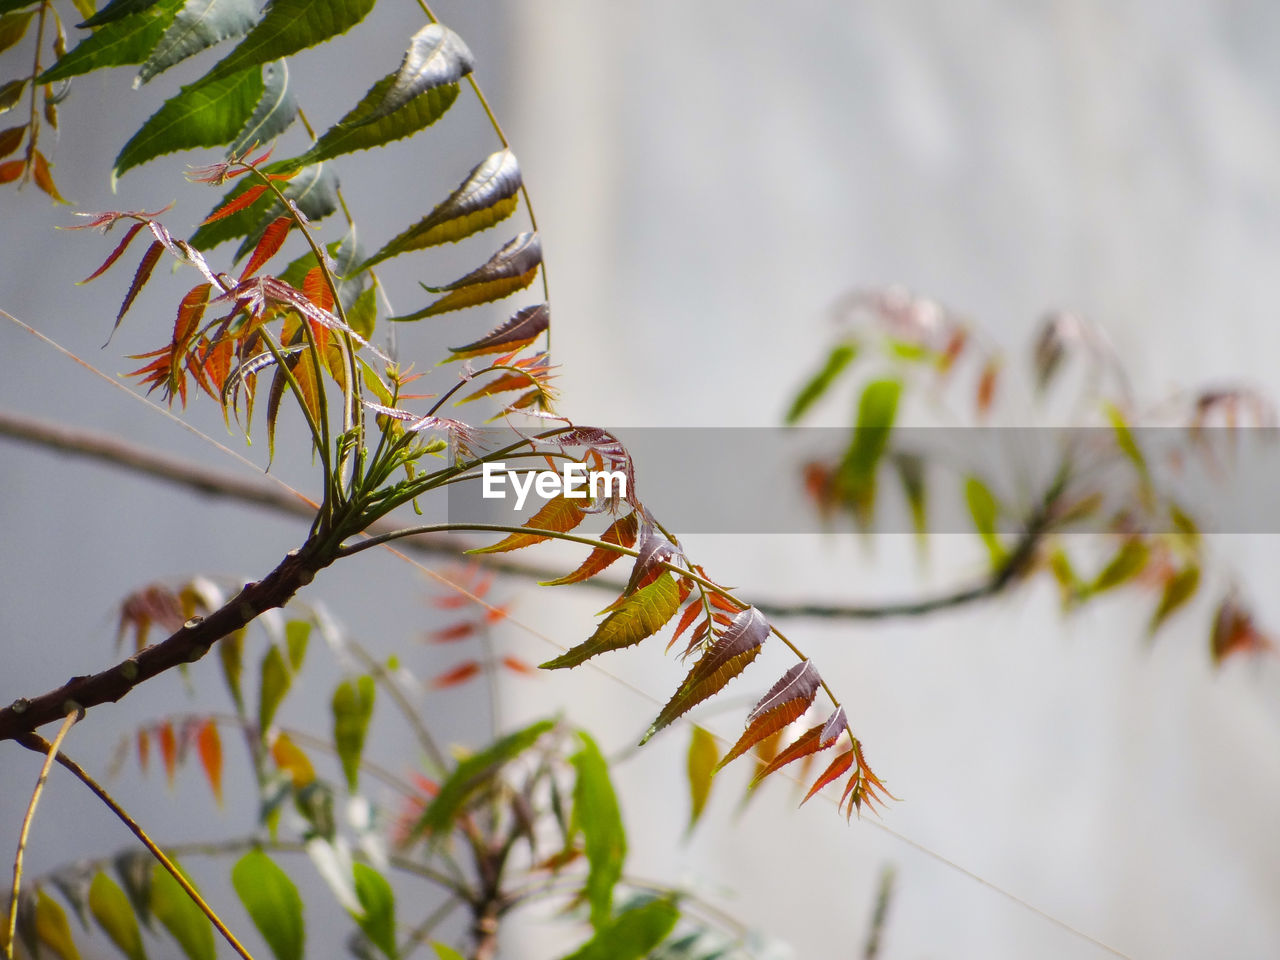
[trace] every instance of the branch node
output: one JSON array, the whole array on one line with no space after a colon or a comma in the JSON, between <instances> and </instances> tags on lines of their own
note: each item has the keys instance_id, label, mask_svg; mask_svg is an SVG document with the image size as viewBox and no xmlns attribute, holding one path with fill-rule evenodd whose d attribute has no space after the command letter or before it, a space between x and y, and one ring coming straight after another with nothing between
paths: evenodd
<instances>
[{"instance_id":1,"label":"branch node","mask_svg":"<svg viewBox=\"0 0 1280 960\"><path fill-rule=\"evenodd\" d=\"M120 674L125 680L131 683L137 680L140 668L136 660L131 658L120 663Z\"/></svg>"},{"instance_id":2,"label":"branch node","mask_svg":"<svg viewBox=\"0 0 1280 960\"><path fill-rule=\"evenodd\" d=\"M23 697L19 697L12 702L9 709L16 714L21 714L25 712L30 705L30 699Z\"/></svg>"},{"instance_id":3,"label":"branch node","mask_svg":"<svg viewBox=\"0 0 1280 960\"><path fill-rule=\"evenodd\" d=\"M183 627L189 630L193 629L203 623L205 617L198 615L196 615L184 622Z\"/></svg>"}]
</instances>

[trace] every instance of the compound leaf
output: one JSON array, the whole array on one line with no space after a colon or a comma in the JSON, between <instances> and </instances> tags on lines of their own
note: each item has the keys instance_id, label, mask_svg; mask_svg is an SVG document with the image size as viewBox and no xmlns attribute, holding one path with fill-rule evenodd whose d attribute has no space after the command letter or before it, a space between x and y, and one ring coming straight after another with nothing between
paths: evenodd
<instances>
[{"instance_id":1,"label":"compound leaf","mask_svg":"<svg viewBox=\"0 0 1280 960\"><path fill-rule=\"evenodd\" d=\"M679 587L671 576L664 574L624 599L598 626L590 638L559 656L540 665L544 669L556 669L576 666L601 653L634 645L657 632L673 617L680 605Z\"/></svg>"}]
</instances>

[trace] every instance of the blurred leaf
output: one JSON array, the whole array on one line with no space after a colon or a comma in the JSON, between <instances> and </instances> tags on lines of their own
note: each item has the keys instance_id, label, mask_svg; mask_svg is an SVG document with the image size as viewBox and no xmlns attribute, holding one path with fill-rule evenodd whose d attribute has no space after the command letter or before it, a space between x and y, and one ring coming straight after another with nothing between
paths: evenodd
<instances>
[{"instance_id":1,"label":"blurred leaf","mask_svg":"<svg viewBox=\"0 0 1280 960\"><path fill-rule=\"evenodd\" d=\"M37 889L34 919L35 933L41 944L51 950L62 960L79 960L79 954L74 942L66 914L62 907L41 889Z\"/></svg>"},{"instance_id":2,"label":"blurred leaf","mask_svg":"<svg viewBox=\"0 0 1280 960\"><path fill-rule=\"evenodd\" d=\"M243 673L243 655L246 631L243 627L219 641L217 645L224 678L238 715L244 715L244 705L241 684Z\"/></svg>"},{"instance_id":3,"label":"blurred leaf","mask_svg":"<svg viewBox=\"0 0 1280 960\"><path fill-rule=\"evenodd\" d=\"M437 941L433 941L431 945L439 960L465 960L465 957L455 949Z\"/></svg>"},{"instance_id":4,"label":"blurred leaf","mask_svg":"<svg viewBox=\"0 0 1280 960\"><path fill-rule=\"evenodd\" d=\"M27 82L27 78L19 78L0 84L0 114L6 112L14 107L21 98Z\"/></svg>"},{"instance_id":5,"label":"blurred leaf","mask_svg":"<svg viewBox=\"0 0 1280 960\"><path fill-rule=\"evenodd\" d=\"M261 662L258 719L259 736L265 736L280 704L290 688L292 677L284 656L277 645L271 644Z\"/></svg>"},{"instance_id":6,"label":"blurred leaf","mask_svg":"<svg viewBox=\"0 0 1280 960\"><path fill-rule=\"evenodd\" d=\"M1121 585L1142 572L1151 554L1145 541L1138 537L1129 537L1121 544L1108 564L1098 575L1088 590L1092 593L1100 593Z\"/></svg>"},{"instance_id":7,"label":"blurred leaf","mask_svg":"<svg viewBox=\"0 0 1280 960\"><path fill-rule=\"evenodd\" d=\"M160 40L182 5L184 0L161 0L137 16L115 21L91 33L58 60L37 79L40 84L52 83L112 66L141 63Z\"/></svg>"},{"instance_id":8,"label":"blurred leaf","mask_svg":"<svg viewBox=\"0 0 1280 960\"><path fill-rule=\"evenodd\" d=\"M576 772L573 815L574 829L582 831L589 868L584 887L584 894L590 906L591 922L596 931L603 929L611 919L613 890L621 876L627 849L626 835L606 760L593 739L586 732L578 732L584 746L570 758Z\"/></svg>"},{"instance_id":9,"label":"blurred leaf","mask_svg":"<svg viewBox=\"0 0 1280 960\"><path fill-rule=\"evenodd\" d=\"M254 923L277 960L302 960L306 929L303 918L303 904L296 887L286 873L260 849L254 849L244 855L233 867L231 875L232 884Z\"/></svg>"},{"instance_id":10,"label":"blurred leaf","mask_svg":"<svg viewBox=\"0 0 1280 960\"><path fill-rule=\"evenodd\" d=\"M865 526L872 518L876 495L876 475L879 464L887 448L891 431L895 420L902 383L896 380L878 380L870 383L865 387L859 399L856 422L851 441L838 469L836 478L840 493L847 499L859 523Z\"/></svg>"},{"instance_id":11,"label":"blurred leaf","mask_svg":"<svg viewBox=\"0 0 1280 960\"><path fill-rule=\"evenodd\" d=\"M354 681L346 680L338 685L332 699L334 742L339 755L349 789L353 794L357 789L361 756L374 705L375 695L375 685L372 677L363 674Z\"/></svg>"},{"instance_id":12,"label":"blurred leaf","mask_svg":"<svg viewBox=\"0 0 1280 960\"><path fill-rule=\"evenodd\" d=\"M1007 552L1001 543L997 531L997 525L999 509L995 498L987 486L975 476L968 476L965 485L965 497L975 529L989 552L992 567L997 568L1007 559Z\"/></svg>"},{"instance_id":13,"label":"blurred leaf","mask_svg":"<svg viewBox=\"0 0 1280 960\"><path fill-rule=\"evenodd\" d=\"M224 40L245 34L254 23L258 6L251 0L186 0L176 17L160 39L149 48L149 53L138 74L137 82L145 83L168 68Z\"/></svg>"},{"instance_id":14,"label":"blurred leaf","mask_svg":"<svg viewBox=\"0 0 1280 960\"><path fill-rule=\"evenodd\" d=\"M188 896L176 880L157 862L152 868L151 889L151 910L154 915L176 940L189 960L216 960L216 951L212 924L200 909Z\"/></svg>"},{"instance_id":15,"label":"blurred leaf","mask_svg":"<svg viewBox=\"0 0 1280 960\"><path fill-rule=\"evenodd\" d=\"M670 934L679 919L680 913L674 902L668 899L658 899L625 911L604 929L598 931L594 937L575 952L565 957L564 960L642 960Z\"/></svg>"},{"instance_id":16,"label":"blurred leaf","mask_svg":"<svg viewBox=\"0 0 1280 960\"><path fill-rule=\"evenodd\" d=\"M0 132L0 159L13 153L21 146L27 129L26 124L7 128Z\"/></svg>"},{"instance_id":17,"label":"blurred leaf","mask_svg":"<svg viewBox=\"0 0 1280 960\"><path fill-rule=\"evenodd\" d=\"M858 351L857 345L851 342L838 344L828 356L823 366L801 389L794 398L785 418L786 424L793 424L799 421L812 405L823 396L856 356Z\"/></svg>"},{"instance_id":18,"label":"blurred leaf","mask_svg":"<svg viewBox=\"0 0 1280 960\"><path fill-rule=\"evenodd\" d=\"M690 795L690 831L696 825L704 810L713 784L714 773L718 767L719 753L715 738L704 728L695 724L692 729L686 762Z\"/></svg>"},{"instance_id":19,"label":"blurred leaf","mask_svg":"<svg viewBox=\"0 0 1280 960\"><path fill-rule=\"evenodd\" d=\"M398 954L395 939L395 898L393 888L382 875L371 867L357 862L354 866L356 894L364 912L355 918L362 931L390 960L395 960Z\"/></svg>"},{"instance_id":20,"label":"blurred leaf","mask_svg":"<svg viewBox=\"0 0 1280 960\"><path fill-rule=\"evenodd\" d=\"M920 455L895 452L892 457L911 515L913 529L918 541L923 542L928 532L928 506L924 459Z\"/></svg>"},{"instance_id":21,"label":"blurred leaf","mask_svg":"<svg viewBox=\"0 0 1280 960\"><path fill-rule=\"evenodd\" d=\"M1169 578L1166 582L1158 605L1151 618L1147 632L1153 635L1169 617L1188 602L1196 592L1200 581L1200 567L1194 564L1188 564Z\"/></svg>"},{"instance_id":22,"label":"blurred leaf","mask_svg":"<svg viewBox=\"0 0 1280 960\"><path fill-rule=\"evenodd\" d=\"M271 748L272 757L278 768L289 775L295 791L303 789L315 781L314 769L306 753L299 748L287 734L278 733L272 743Z\"/></svg>"},{"instance_id":23,"label":"blurred leaf","mask_svg":"<svg viewBox=\"0 0 1280 960\"><path fill-rule=\"evenodd\" d=\"M97 872L92 881L89 894L89 908L96 921L116 947L130 960L147 960L138 923L129 899L119 886L103 872Z\"/></svg>"},{"instance_id":24,"label":"blurred leaf","mask_svg":"<svg viewBox=\"0 0 1280 960\"><path fill-rule=\"evenodd\" d=\"M664 574L628 597L598 625L590 638L555 658L540 665L544 669L557 669L576 666L601 653L634 645L657 632L674 616L680 605L679 590L673 578Z\"/></svg>"},{"instance_id":25,"label":"blurred leaf","mask_svg":"<svg viewBox=\"0 0 1280 960\"><path fill-rule=\"evenodd\" d=\"M216 724L210 719L201 724L196 736L196 744L201 765L211 786L217 803L220 807L223 801L222 784L223 758L221 741Z\"/></svg>"}]
</instances>

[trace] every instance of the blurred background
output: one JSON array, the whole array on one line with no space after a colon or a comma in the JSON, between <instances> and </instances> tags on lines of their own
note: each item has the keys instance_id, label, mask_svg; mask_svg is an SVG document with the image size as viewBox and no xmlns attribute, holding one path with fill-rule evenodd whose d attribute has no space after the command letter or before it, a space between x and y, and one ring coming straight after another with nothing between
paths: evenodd
<instances>
[{"instance_id":1,"label":"blurred background","mask_svg":"<svg viewBox=\"0 0 1280 960\"><path fill-rule=\"evenodd\" d=\"M817 3L520 3L440 4L440 17L467 40L533 193L549 271L563 412L577 420L619 427L773 426L832 338L831 306L850 289L901 283L969 317L1020 362L1046 309L1071 309L1104 327L1127 365L1138 397L1160 399L1180 386L1243 381L1277 393L1280 226L1280 11L1265 2ZM1272 657L1211 666L1207 643L1211 606L1196 602L1148 646L1145 608L1117 599L1064 620L1048 583L1006 599L926 619L870 625L799 621L786 626L844 698L872 765L902 802L847 827L828 803L803 808L790 784L770 783L738 814L746 769L719 777L703 825L686 841L685 726L672 729L615 770L637 876L688 883L801 958L860 955L883 867L897 872L880 955L894 958L1103 957L1107 947L1143 959L1280 956L1280 671ZM38 692L110 661L118 599L144 583L199 573L259 577L304 533L298 525L0 440L0 702ZM172 298L153 290L103 351L127 269L76 289L109 248L100 238L52 231L72 218L31 189L0 194L0 306L115 376L170 323ZM688 536L688 553L749 598L865 601L927 593L975 574L982 557L941 537L923 568L906 538ZM159 90L130 91L127 69L113 87L82 81L65 107L54 176L80 210L156 208L180 196L169 221L179 234L213 203L180 182L173 158L126 175L113 197L104 162L159 103ZM237 469L230 459L6 321L0 327L0 406L112 432L219 469ZM561 711L617 752L634 742L684 672L649 646L602 660L603 669L500 685L500 723ZM451 188L493 142L466 96L440 125L378 158L388 173L342 184L370 243L380 243ZM374 551L319 577L310 595L371 647L406 648L424 676L448 665L414 639L436 624L422 577ZM158 772L116 782L122 800L161 837L228 835L252 821L253 801L234 792L218 814L193 774L169 791ZM122 730L163 712L224 695L212 661L96 712L72 737L69 752L104 768ZM126 845L126 833L56 774L29 852L32 870ZM310 53L298 66L304 86L348 70L373 80L391 68L421 15L384 4L357 45ZM599 596L501 583L519 621L565 645L586 637ZM1215 578L1237 580L1254 598L1264 625L1280 625L1271 537L1214 537ZM0 757L0 837L14 837L40 760L10 745ZM490 708L475 693L442 691L432 706L445 739L477 744L490 733ZM472 317L398 331L400 355L424 365L486 324ZM570 948L578 931L533 913L507 936L504 957L545 957ZM396 264L391 284L453 279L447 264ZM281 450L272 472L309 489L306 450ZM498 641L534 663L554 651L514 625ZM295 695L291 723L322 717L331 683L320 670L313 704ZM196 402L186 418L239 451L211 404ZM411 767L414 749L375 723L378 753ZM727 692L748 702L777 674L757 666ZM349 104L308 97L316 125L336 120ZM737 737L740 710L702 718L719 735ZM822 406L818 422L846 423L851 399ZM421 197L385 189L419 181Z\"/></svg>"}]
</instances>

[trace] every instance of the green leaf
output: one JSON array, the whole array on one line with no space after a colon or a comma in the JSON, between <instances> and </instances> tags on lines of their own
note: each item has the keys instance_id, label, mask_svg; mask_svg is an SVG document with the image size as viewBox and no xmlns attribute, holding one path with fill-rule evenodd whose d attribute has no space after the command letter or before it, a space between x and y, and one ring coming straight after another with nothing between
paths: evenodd
<instances>
[{"instance_id":1,"label":"green leaf","mask_svg":"<svg viewBox=\"0 0 1280 960\"><path fill-rule=\"evenodd\" d=\"M1089 589L1090 593L1100 593L1114 588L1128 581L1143 570L1149 558L1149 549L1145 541L1133 536L1122 543L1108 564L1098 575Z\"/></svg>"},{"instance_id":2,"label":"green leaf","mask_svg":"<svg viewBox=\"0 0 1280 960\"><path fill-rule=\"evenodd\" d=\"M308 620L291 620L286 623L285 630L285 637L290 669L292 673L300 670L304 661L313 624Z\"/></svg>"},{"instance_id":3,"label":"green leaf","mask_svg":"<svg viewBox=\"0 0 1280 960\"><path fill-rule=\"evenodd\" d=\"M377 291L376 287L371 286L360 293L347 313L349 324L353 330L367 341L371 341L376 323L377 311Z\"/></svg>"},{"instance_id":4,"label":"green leaf","mask_svg":"<svg viewBox=\"0 0 1280 960\"><path fill-rule=\"evenodd\" d=\"M625 911L613 922L575 952L567 956L562 960L642 960L670 934L680 917L679 909L671 899L657 899Z\"/></svg>"},{"instance_id":5,"label":"green leaf","mask_svg":"<svg viewBox=\"0 0 1280 960\"><path fill-rule=\"evenodd\" d=\"M265 144L284 132L298 116L298 105L289 86L289 74L287 61L281 60L267 64L264 68L264 88L262 96L245 126L227 148L227 156L238 156L252 149L255 144Z\"/></svg>"},{"instance_id":6,"label":"green leaf","mask_svg":"<svg viewBox=\"0 0 1280 960\"><path fill-rule=\"evenodd\" d=\"M451 30L437 23L429 23L414 35L390 87L363 123L368 123L391 114L427 90L455 83L474 69L474 57L462 39Z\"/></svg>"},{"instance_id":7,"label":"green leaf","mask_svg":"<svg viewBox=\"0 0 1280 960\"><path fill-rule=\"evenodd\" d=\"M679 590L673 578L665 573L625 599L596 629L588 640L572 648L560 656L540 665L544 669L557 669L576 666L601 653L634 645L657 632L673 617L680 605Z\"/></svg>"},{"instance_id":8,"label":"green leaf","mask_svg":"<svg viewBox=\"0 0 1280 960\"><path fill-rule=\"evenodd\" d=\"M260 849L254 849L244 855L233 867L231 877L233 887L257 928L277 960L302 960L305 935L302 901L296 887L287 874Z\"/></svg>"},{"instance_id":9,"label":"green leaf","mask_svg":"<svg viewBox=\"0 0 1280 960\"><path fill-rule=\"evenodd\" d=\"M251 69L208 84L186 86L152 115L122 149L115 161L112 175L117 178L130 169L164 154L197 147L209 147L229 142L244 126L264 91L261 69Z\"/></svg>"},{"instance_id":10,"label":"green leaf","mask_svg":"<svg viewBox=\"0 0 1280 960\"><path fill-rule=\"evenodd\" d=\"M151 908L154 915L176 940L189 960L216 960L216 953L213 928L211 922L164 867L157 862L152 869L151 896Z\"/></svg>"},{"instance_id":11,"label":"green leaf","mask_svg":"<svg viewBox=\"0 0 1280 960\"><path fill-rule=\"evenodd\" d=\"M374 705L375 695L375 685L372 677L362 674L354 683L348 679L337 686L332 699L334 742L340 758L349 789L353 793L357 790L360 760Z\"/></svg>"},{"instance_id":12,"label":"green leaf","mask_svg":"<svg viewBox=\"0 0 1280 960\"><path fill-rule=\"evenodd\" d=\"M858 349L855 343L843 343L836 346L828 356L823 366L801 389L794 398L785 418L786 424L795 424L814 403L824 395L839 376L856 356Z\"/></svg>"},{"instance_id":13,"label":"green leaf","mask_svg":"<svg viewBox=\"0 0 1280 960\"><path fill-rule=\"evenodd\" d=\"M137 917L144 926L151 927L151 871L154 861L150 854L141 850L132 850L118 856L112 861L122 887Z\"/></svg>"},{"instance_id":14,"label":"green leaf","mask_svg":"<svg viewBox=\"0 0 1280 960\"><path fill-rule=\"evenodd\" d=\"M236 48L194 84L204 86L223 80L249 68L282 58L315 45L347 31L365 17L375 4L376 0L327 0L321 3L314 0L273 0L261 20Z\"/></svg>"},{"instance_id":15,"label":"green leaf","mask_svg":"<svg viewBox=\"0 0 1280 960\"><path fill-rule=\"evenodd\" d=\"M892 456L892 461L895 468L910 510L914 534L922 545L928 533L928 498L925 480L925 461L920 455L896 452Z\"/></svg>"},{"instance_id":16,"label":"green leaf","mask_svg":"<svg viewBox=\"0 0 1280 960\"><path fill-rule=\"evenodd\" d=\"M265 226L285 212L272 193L266 192L250 205L214 222L202 225L191 235L189 243L206 251L226 241L240 237L248 237L246 250L237 253L237 261L256 244ZM295 201L309 221L321 219L337 208L336 181L322 164L299 170L283 188L284 196ZM255 185L251 177L243 177L235 187L224 195L213 209L218 210ZM272 164L262 168L265 173L275 173L283 169L283 164Z\"/></svg>"},{"instance_id":17,"label":"green leaf","mask_svg":"<svg viewBox=\"0 0 1280 960\"><path fill-rule=\"evenodd\" d=\"M109 67L143 62L163 36L184 0L161 0L136 16L112 22L90 34L64 55L37 79L39 83L50 83Z\"/></svg>"},{"instance_id":18,"label":"green leaf","mask_svg":"<svg viewBox=\"0 0 1280 960\"><path fill-rule=\"evenodd\" d=\"M0 85L0 114L6 112L14 107L21 98L27 82L27 78L19 78Z\"/></svg>"},{"instance_id":19,"label":"green leaf","mask_svg":"<svg viewBox=\"0 0 1280 960\"><path fill-rule=\"evenodd\" d=\"M138 923L129 899L119 886L100 870L93 878L89 893L89 908L96 921L116 947L130 960L147 960Z\"/></svg>"},{"instance_id":20,"label":"green leaf","mask_svg":"<svg viewBox=\"0 0 1280 960\"><path fill-rule=\"evenodd\" d=\"M41 889L37 889L34 917L35 933L40 943L51 950L62 960L80 960L78 951L75 945L66 913L61 906Z\"/></svg>"},{"instance_id":21,"label":"green leaf","mask_svg":"<svg viewBox=\"0 0 1280 960\"><path fill-rule=\"evenodd\" d=\"M431 945L439 960L465 960L464 956L452 947L434 940Z\"/></svg>"},{"instance_id":22,"label":"green leaf","mask_svg":"<svg viewBox=\"0 0 1280 960\"><path fill-rule=\"evenodd\" d=\"M0 0L0 14L6 14L12 11L19 10L36 4L37 0Z\"/></svg>"},{"instance_id":23,"label":"green leaf","mask_svg":"<svg viewBox=\"0 0 1280 960\"><path fill-rule=\"evenodd\" d=\"M258 6L251 0L186 0L181 10L149 55L138 74L138 82L145 83L168 68L224 40L245 34L254 23Z\"/></svg>"},{"instance_id":24,"label":"green leaf","mask_svg":"<svg viewBox=\"0 0 1280 960\"><path fill-rule=\"evenodd\" d=\"M997 534L998 506L996 499L987 486L975 476L971 476L966 479L965 490L966 501L976 530L989 552L992 566L997 568L1007 558L1007 552L1001 543Z\"/></svg>"},{"instance_id":25,"label":"green leaf","mask_svg":"<svg viewBox=\"0 0 1280 960\"><path fill-rule=\"evenodd\" d=\"M7 14L0 17L0 53L21 42L36 11L24 11L19 13Z\"/></svg>"},{"instance_id":26,"label":"green leaf","mask_svg":"<svg viewBox=\"0 0 1280 960\"><path fill-rule=\"evenodd\" d=\"M442 834L451 828L456 817L475 791L479 788L504 765L533 746L539 738L554 727L554 721L544 720L500 738L482 750L461 761L440 787L439 792L427 807L411 832L409 839L413 841L425 833L435 835Z\"/></svg>"},{"instance_id":27,"label":"green leaf","mask_svg":"<svg viewBox=\"0 0 1280 960\"><path fill-rule=\"evenodd\" d=\"M875 503L877 470L887 448L891 431L895 420L901 385L899 380L872 381L864 389L859 399L856 422L851 442L837 471L837 482L842 495L847 498L859 522L864 525L870 522Z\"/></svg>"},{"instance_id":28,"label":"green leaf","mask_svg":"<svg viewBox=\"0 0 1280 960\"><path fill-rule=\"evenodd\" d=\"M719 751L714 736L701 726L693 725L691 738L686 760L690 797L690 812L689 830L692 830L699 820L705 808L713 783L713 779L719 760Z\"/></svg>"},{"instance_id":29,"label":"green leaf","mask_svg":"<svg viewBox=\"0 0 1280 960\"><path fill-rule=\"evenodd\" d=\"M1151 618L1148 629L1149 635L1154 635L1167 619L1190 600L1198 588L1200 580L1200 568L1194 564L1188 564L1171 577L1166 583L1159 603Z\"/></svg>"},{"instance_id":30,"label":"green leaf","mask_svg":"<svg viewBox=\"0 0 1280 960\"><path fill-rule=\"evenodd\" d=\"M505 149L492 155L473 168L460 185L424 218L394 238L362 265L362 269L403 253L448 242L455 242L496 224L512 214L518 206L518 195L522 180L519 166L513 153Z\"/></svg>"},{"instance_id":31,"label":"green leaf","mask_svg":"<svg viewBox=\"0 0 1280 960\"><path fill-rule=\"evenodd\" d=\"M158 0L110 0L106 5L76 26L82 29L98 28L134 14L142 12L156 5Z\"/></svg>"},{"instance_id":32,"label":"green leaf","mask_svg":"<svg viewBox=\"0 0 1280 960\"><path fill-rule=\"evenodd\" d=\"M534 231L522 233L507 243L480 267L457 280L442 287L423 287L431 292L446 292L444 296L416 313L390 318L395 321L411 321L502 299L530 285L533 281L542 262L541 240Z\"/></svg>"},{"instance_id":33,"label":"green leaf","mask_svg":"<svg viewBox=\"0 0 1280 960\"><path fill-rule=\"evenodd\" d=\"M608 925L612 915L613 890L621 876L627 849L626 834L605 758L592 738L586 732L578 732L584 746L570 758L576 772L574 792L573 829L582 831L585 852L589 866L583 893L589 905L592 926L599 931Z\"/></svg>"},{"instance_id":34,"label":"green leaf","mask_svg":"<svg viewBox=\"0 0 1280 960\"><path fill-rule=\"evenodd\" d=\"M292 676L284 657L279 648L273 644L267 651L261 663L258 719L259 735L264 737L280 704L290 688Z\"/></svg>"},{"instance_id":35,"label":"green leaf","mask_svg":"<svg viewBox=\"0 0 1280 960\"><path fill-rule=\"evenodd\" d=\"M236 708L237 714L244 714L244 703L241 683L243 672L243 655L246 630L242 628L218 642L219 657L225 681Z\"/></svg>"},{"instance_id":36,"label":"green leaf","mask_svg":"<svg viewBox=\"0 0 1280 960\"><path fill-rule=\"evenodd\" d=\"M373 111L394 82L395 74L389 74L374 85L356 107L322 135L307 153L287 162L290 167L302 166L356 151L370 149L414 134L436 122L451 107L459 92L457 84L434 88L418 96L394 113L376 120L370 120Z\"/></svg>"},{"instance_id":37,"label":"green leaf","mask_svg":"<svg viewBox=\"0 0 1280 960\"><path fill-rule=\"evenodd\" d=\"M395 937L395 898L393 888L381 873L358 861L354 866L356 894L364 913L355 917L357 923L368 938L391 960L397 956Z\"/></svg>"}]
</instances>

